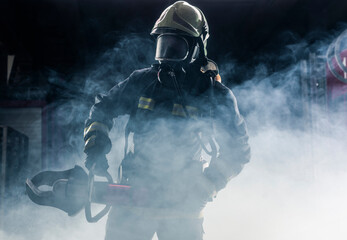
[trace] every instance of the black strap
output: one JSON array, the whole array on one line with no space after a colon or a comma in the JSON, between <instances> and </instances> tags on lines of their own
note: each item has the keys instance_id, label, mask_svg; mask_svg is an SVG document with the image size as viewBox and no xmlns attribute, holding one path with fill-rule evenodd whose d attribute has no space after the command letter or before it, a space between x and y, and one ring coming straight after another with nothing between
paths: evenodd
<instances>
[{"instance_id":1,"label":"black strap","mask_svg":"<svg viewBox=\"0 0 347 240\"><path fill-rule=\"evenodd\" d=\"M187 117L191 116L190 115L186 107L186 100L184 94L183 94L181 86L177 80L175 74L172 75L173 82L179 98L179 102L182 106L183 110ZM208 151L200 136L198 132L195 132L195 134L203 150L209 155L213 158L216 158L217 156L217 148L214 141L213 141L212 137L209 136L209 142L211 149L211 151ZM211 75L210 80L211 78L211 91L213 91L214 80Z\"/></svg>"},{"instance_id":2,"label":"black strap","mask_svg":"<svg viewBox=\"0 0 347 240\"><path fill-rule=\"evenodd\" d=\"M128 144L129 136L131 132L131 117L132 119L131 115L130 117L127 124L125 128L125 138L124 153L124 158L127 154L128 150Z\"/></svg>"},{"instance_id":3,"label":"black strap","mask_svg":"<svg viewBox=\"0 0 347 240\"><path fill-rule=\"evenodd\" d=\"M132 130L132 123L134 114L132 113L130 116L125 128L125 138L124 151L124 155L123 159L126 158L127 154L128 154L129 136ZM117 183L120 183L122 179L122 163L121 163L118 169L118 172Z\"/></svg>"}]
</instances>

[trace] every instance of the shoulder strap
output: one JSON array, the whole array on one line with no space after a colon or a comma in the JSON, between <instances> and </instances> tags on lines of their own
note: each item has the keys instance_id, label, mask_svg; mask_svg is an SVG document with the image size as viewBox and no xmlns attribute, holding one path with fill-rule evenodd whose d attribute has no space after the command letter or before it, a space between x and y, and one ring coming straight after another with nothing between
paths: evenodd
<instances>
[{"instance_id":1,"label":"shoulder strap","mask_svg":"<svg viewBox=\"0 0 347 240\"><path fill-rule=\"evenodd\" d=\"M125 138L124 153L124 158L127 154L128 150L128 144L130 132L131 132L130 127L131 117L130 117L127 124L125 128Z\"/></svg>"}]
</instances>

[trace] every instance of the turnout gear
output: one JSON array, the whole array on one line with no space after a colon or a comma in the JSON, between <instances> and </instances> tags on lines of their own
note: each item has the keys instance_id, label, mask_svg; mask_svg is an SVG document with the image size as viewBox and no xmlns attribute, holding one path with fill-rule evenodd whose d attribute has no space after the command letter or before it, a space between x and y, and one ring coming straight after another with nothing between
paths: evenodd
<instances>
[{"instance_id":1,"label":"turnout gear","mask_svg":"<svg viewBox=\"0 0 347 240\"><path fill-rule=\"evenodd\" d=\"M125 130L125 149L118 176L118 184L129 186L133 189L146 189L147 197L140 200L149 204L144 204L140 207L128 199L128 206L113 205L106 229L106 239L150 239L155 231L159 238L172 239L202 239L202 210L218 191L225 187L228 181L239 173L250 158L247 129L244 119L239 112L236 99L231 90L221 83L217 64L207 58L206 46L209 33L207 21L201 10L183 1L178 1L165 10L155 24L151 33L157 37L156 59L160 62L148 68L134 71L128 78L116 85L105 95L97 97L96 101L85 124L85 138L86 167L91 170L89 177L89 201L86 207L87 217L91 218L90 205L92 197L92 189L99 189L97 185L93 186L93 180L90 176L96 173L107 176L108 161L105 156L112 148L108 133L112 127L114 118L123 115L130 115ZM74 212L86 202L77 202L72 210L58 206L66 212ZM108 209L111 203L107 202L110 196L100 198L107 205L101 215ZM211 156L209 164L202 157L204 152ZM128 148L130 132L132 133L131 152ZM112 188L112 184L107 187L104 182L102 189ZM68 184L65 192L69 193ZM144 228L143 223L149 223Z\"/></svg>"},{"instance_id":2,"label":"turnout gear","mask_svg":"<svg viewBox=\"0 0 347 240\"><path fill-rule=\"evenodd\" d=\"M185 107L190 117L188 118L177 93L176 89L164 86L157 79L159 67L155 65L150 68L139 70L131 74L129 78L115 86L102 100L93 106L88 122L98 119L99 122L107 123L112 119L120 115L129 114L130 118L129 122L130 128L133 133L133 147L132 157L123 162L123 176L122 183L133 185L141 184L147 181L160 184L177 182L183 184L179 179L189 180L198 179L202 171L203 162L200 161L201 144L197 138L196 131L203 136L213 135L219 146L219 156L211 161L210 165L203 173L206 178L214 184L217 191L223 188L231 177L236 176L242 168L243 165L249 161L249 152L248 137L245 123L238 110L236 99L232 92L220 82L213 80L211 85L211 77L194 68L188 70L182 82L182 93L185 97ZM183 198L189 193L182 193ZM213 128L216 133L212 132Z\"/></svg>"},{"instance_id":3,"label":"turnout gear","mask_svg":"<svg viewBox=\"0 0 347 240\"><path fill-rule=\"evenodd\" d=\"M168 217L176 222L187 222L182 234L174 239L202 239L201 211L219 190L225 187L229 179L237 175L250 158L250 151L246 126L239 112L236 100L231 90L221 83L217 64L207 58L207 40L209 36L208 24L201 10L183 1L179 1L168 7L161 15L150 32L157 38L155 59L160 62L151 67L133 72L127 79L113 87L105 96L92 107L87 123L99 122L111 128L113 119L121 115L130 115L126 130L125 153L118 173L119 183L138 188L149 187L151 208L143 208L114 206L109 217L106 232L106 239L120 237L126 239L149 239L155 231L159 234L163 229L163 225ZM202 150L211 156L210 164L207 168L202 156ZM132 132L132 151L128 151L128 135ZM149 226L142 230L143 222L147 222ZM130 226L124 230L117 226ZM187 235L190 226L194 231ZM190 225L189 219L193 219L194 224ZM137 219L136 224L132 219ZM218 154L216 142L219 148Z\"/></svg>"},{"instance_id":4,"label":"turnout gear","mask_svg":"<svg viewBox=\"0 0 347 240\"><path fill-rule=\"evenodd\" d=\"M225 187L230 178L235 177L249 160L250 156L246 126L242 117L239 113L236 100L230 89L214 79L213 69L208 69L203 73L198 65L191 64L184 75L176 76L181 86L181 95L185 97L183 101L175 88L158 81L158 75L161 65L153 65L152 67L135 71L127 79L113 87L105 97L92 108L88 122L96 121L106 124L118 116L127 114L131 116L126 128L128 132L132 132L132 151L126 153L120 168L120 184L128 185L137 188L149 187L151 207L128 207L114 206L110 214L106 230L106 239L111 239L119 236L130 236L124 239L144 238L145 233L151 235L152 231L148 233L148 228L158 232L163 231L162 227L168 216L175 222L188 221L186 227L190 227L188 219L198 220L202 210L208 201L220 190ZM208 167L204 168L205 162L201 160L202 147L201 142L211 146L207 149L214 148L207 140L209 136L213 136L214 141L218 143L219 149L219 154L213 156ZM148 222L148 227L145 232L141 231L141 222ZM139 224L131 222L133 218L138 219ZM202 239L196 229L196 239ZM119 226L133 226L124 230ZM183 234L181 239L190 239ZM133 229L132 234L128 235L129 229ZM182 229L182 233L189 232ZM197 134L201 136L200 141Z\"/></svg>"}]
</instances>

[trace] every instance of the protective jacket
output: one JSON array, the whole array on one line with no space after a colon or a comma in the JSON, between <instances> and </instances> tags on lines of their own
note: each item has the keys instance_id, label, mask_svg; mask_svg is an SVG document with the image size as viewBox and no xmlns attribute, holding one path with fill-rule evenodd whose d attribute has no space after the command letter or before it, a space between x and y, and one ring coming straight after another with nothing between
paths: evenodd
<instances>
[{"instance_id":1,"label":"protective jacket","mask_svg":"<svg viewBox=\"0 0 347 240\"><path fill-rule=\"evenodd\" d=\"M133 132L133 150L127 152L122 163L122 183L138 186L151 186L154 193L161 196L155 205L161 207L181 205L188 199L187 195L199 184L211 183L217 191L224 188L230 178L236 176L250 159L250 150L245 122L239 112L236 100L231 90L221 83L212 78L208 72L201 71L200 67L192 65L182 76L177 76L182 92L181 96L177 93L177 89L158 81L159 65L154 65L149 68L134 71L127 79L113 87L106 95L100 96L91 109L89 117L86 122L85 138L86 142L85 149L86 154L96 148L105 153L109 152L111 146L109 141L105 144L108 132L112 127L114 117L127 114L131 116L126 131ZM204 150L210 151L211 135L218 146L218 156L213 157L208 167L203 170L202 145L208 145Z\"/></svg>"}]
</instances>

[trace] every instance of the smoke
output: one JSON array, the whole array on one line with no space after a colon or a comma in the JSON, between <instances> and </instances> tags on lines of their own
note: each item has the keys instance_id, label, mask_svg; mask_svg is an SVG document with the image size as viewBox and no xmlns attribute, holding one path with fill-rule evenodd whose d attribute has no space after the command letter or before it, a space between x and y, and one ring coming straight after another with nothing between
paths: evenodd
<instances>
[{"instance_id":1,"label":"smoke","mask_svg":"<svg viewBox=\"0 0 347 240\"><path fill-rule=\"evenodd\" d=\"M205 222L206 239L228 239L232 238L243 239L325 239L329 238L336 239L346 239L347 233L344 227L347 221L346 206L347 195L344 189L347 182L346 172L347 168L346 160L346 140L340 133L346 133L345 129L341 129L339 133L326 135L316 134L311 134L307 132L266 127L255 134L251 134L252 162L248 164L243 173L232 181L227 188L218 197L217 201L207 207Z\"/></svg>"},{"instance_id":2,"label":"smoke","mask_svg":"<svg viewBox=\"0 0 347 240\"><path fill-rule=\"evenodd\" d=\"M259 65L246 74L249 80L240 85L235 85L228 79L242 69L247 69L247 66L237 66L237 60L228 58L219 63L223 79L231 86L238 100L241 113L245 116L249 129L252 158L250 163L246 165L241 174L232 180L225 189L220 192L215 200L206 206L204 225L205 234L204 239L265 239L269 240L346 239L347 235L346 225L347 221L347 194L344 189L347 183L346 138L346 125L340 124L347 117L337 113L331 113L329 118L335 121L327 121L327 111L319 106L313 107L319 129L314 132L309 126L302 107L307 99L301 97L300 66L300 55L308 49L317 52L323 52L332 39L326 39L318 44L311 44L306 40L299 40L292 36L296 44L287 44L284 51L271 55L256 56ZM65 153L57 168L64 169L71 167L76 163L83 165L82 140L83 122L92 103L92 95L99 92L104 92L112 85L124 79L132 70L149 65L153 59L154 47L150 40L140 35L132 34L121 39L113 49L107 51L97 59L89 72L85 73L86 82L77 98L68 101L64 100L57 104L61 126L67 128L69 132L66 142L71 150ZM4 228L0 232L0 239L16 240L25 239L103 239L106 218L95 224L87 224L83 211L71 219L64 213L53 208L37 206L29 201L26 196L22 196L17 205L7 210L5 216L1 216ZM116 118L114 127L110 134L114 146L109 156L111 174L115 177L117 166L122 158L124 128L127 117ZM268 63L279 61L279 70Z\"/></svg>"},{"instance_id":3,"label":"smoke","mask_svg":"<svg viewBox=\"0 0 347 240\"><path fill-rule=\"evenodd\" d=\"M347 235L345 226L347 222L347 210L346 206L347 194L345 190L347 179L346 147L347 143L346 112L342 110L328 113L325 106L312 105L312 112L316 128L312 129L310 121L303 110L304 106L310 100L302 97L299 71L301 66L300 62L296 58L297 54L293 53L280 58L292 59L292 63L283 70L271 72L265 64L259 64L252 79L232 89L239 100L239 105L246 114L250 135L250 142L252 149L252 160L238 177L232 180L226 189L221 192L215 202L208 205L205 214L205 239L319 239L345 239ZM330 38L315 45L308 46L307 42L303 40L294 46L309 48L318 54L326 51Z\"/></svg>"}]
</instances>

